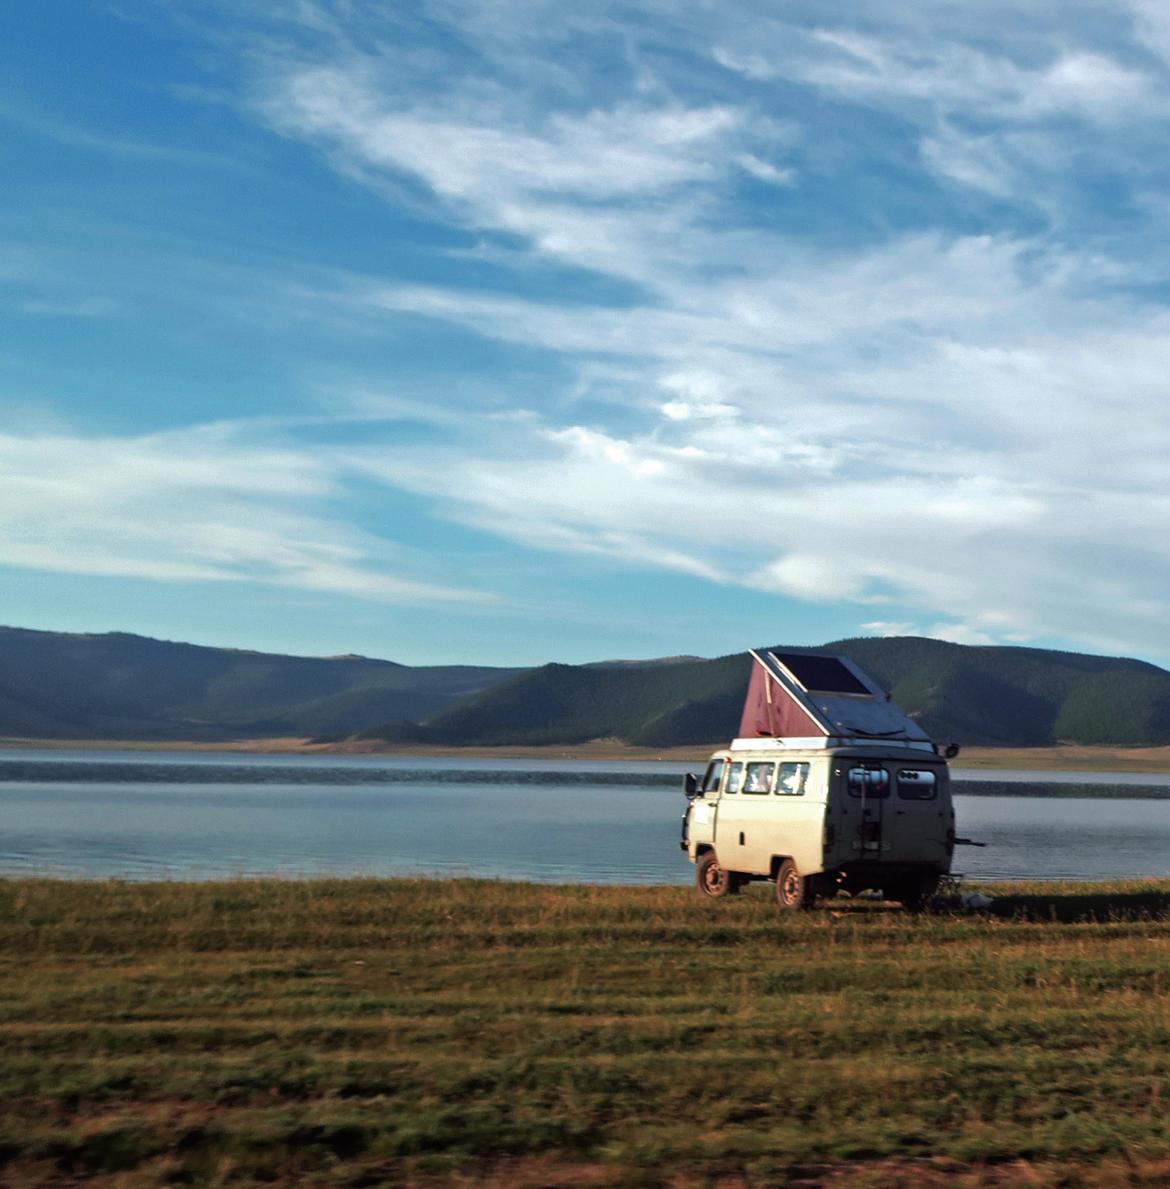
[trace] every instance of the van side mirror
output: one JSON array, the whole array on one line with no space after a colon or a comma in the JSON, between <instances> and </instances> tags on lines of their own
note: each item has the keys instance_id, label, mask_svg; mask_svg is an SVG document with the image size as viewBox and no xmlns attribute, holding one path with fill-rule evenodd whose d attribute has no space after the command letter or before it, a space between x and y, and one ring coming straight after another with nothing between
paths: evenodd
<instances>
[{"instance_id":1,"label":"van side mirror","mask_svg":"<svg viewBox=\"0 0 1170 1189\"><path fill-rule=\"evenodd\" d=\"M683 787L685 796L689 799L695 798L699 793L699 784L697 776L692 773L687 773L684 777Z\"/></svg>"}]
</instances>

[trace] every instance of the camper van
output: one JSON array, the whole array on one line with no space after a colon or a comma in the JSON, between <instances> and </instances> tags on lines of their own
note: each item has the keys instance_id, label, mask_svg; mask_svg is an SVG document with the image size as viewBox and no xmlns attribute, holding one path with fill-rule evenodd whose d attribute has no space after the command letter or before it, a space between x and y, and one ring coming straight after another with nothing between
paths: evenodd
<instances>
[{"instance_id":1,"label":"camper van","mask_svg":"<svg viewBox=\"0 0 1170 1189\"><path fill-rule=\"evenodd\" d=\"M806 908L835 893L873 890L913 908L935 892L942 877L950 872L956 836L947 760L957 754L957 747L939 748L877 685L846 657L821 653L768 652L750 653L754 661L738 737L711 757L701 778L689 774L684 785L689 804L683 819L682 846L695 866L698 891L705 899L735 894L747 882L766 879L774 883L777 903L783 909Z\"/></svg>"}]
</instances>

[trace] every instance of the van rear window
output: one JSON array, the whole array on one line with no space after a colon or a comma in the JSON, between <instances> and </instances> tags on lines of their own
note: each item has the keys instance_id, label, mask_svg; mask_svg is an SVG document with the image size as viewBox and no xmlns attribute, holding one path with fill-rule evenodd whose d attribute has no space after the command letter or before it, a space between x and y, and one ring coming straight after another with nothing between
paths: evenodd
<instances>
[{"instance_id":1,"label":"van rear window","mask_svg":"<svg viewBox=\"0 0 1170 1189\"><path fill-rule=\"evenodd\" d=\"M897 772L897 794L900 799L909 800L932 800L936 797L937 781L936 774L930 770L920 770L902 769Z\"/></svg>"},{"instance_id":2,"label":"van rear window","mask_svg":"<svg viewBox=\"0 0 1170 1189\"><path fill-rule=\"evenodd\" d=\"M848 773L848 791L851 796L859 798L884 798L888 796L890 780L888 772L883 767L868 766L851 768Z\"/></svg>"}]
</instances>

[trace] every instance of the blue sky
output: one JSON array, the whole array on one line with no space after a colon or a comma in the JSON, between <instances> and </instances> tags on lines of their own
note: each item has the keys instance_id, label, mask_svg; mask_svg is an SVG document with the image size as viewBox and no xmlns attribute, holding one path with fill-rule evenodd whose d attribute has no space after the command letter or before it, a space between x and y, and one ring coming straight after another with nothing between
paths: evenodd
<instances>
[{"instance_id":1,"label":"blue sky","mask_svg":"<svg viewBox=\"0 0 1170 1189\"><path fill-rule=\"evenodd\" d=\"M0 19L0 618L13 625L72 631L117 631L310 655L356 652L411 662L523 663L734 651L749 645L895 633L1128 654L1170 664L1170 7L1150 0L706 4L418 3L83 0L67 5L9 5Z\"/></svg>"}]
</instances>

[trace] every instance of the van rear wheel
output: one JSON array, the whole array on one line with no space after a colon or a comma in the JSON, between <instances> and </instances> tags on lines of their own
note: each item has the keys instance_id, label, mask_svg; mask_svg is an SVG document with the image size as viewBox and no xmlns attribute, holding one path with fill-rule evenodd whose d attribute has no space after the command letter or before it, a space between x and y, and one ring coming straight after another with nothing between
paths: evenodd
<instances>
[{"instance_id":1,"label":"van rear wheel","mask_svg":"<svg viewBox=\"0 0 1170 1189\"><path fill-rule=\"evenodd\" d=\"M785 859L780 864L777 870L775 883L776 887L776 896L778 907L786 911L812 907L815 897L809 881L801 877L795 863L790 859Z\"/></svg>"},{"instance_id":2,"label":"van rear wheel","mask_svg":"<svg viewBox=\"0 0 1170 1189\"><path fill-rule=\"evenodd\" d=\"M696 884L699 894L704 898L719 898L738 893L740 886L738 879L720 864L714 851L707 851L699 860L696 872Z\"/></svg>"}]
</instances>

